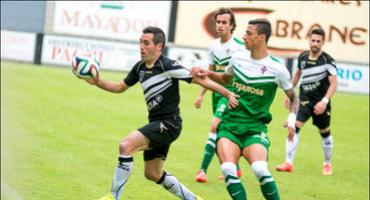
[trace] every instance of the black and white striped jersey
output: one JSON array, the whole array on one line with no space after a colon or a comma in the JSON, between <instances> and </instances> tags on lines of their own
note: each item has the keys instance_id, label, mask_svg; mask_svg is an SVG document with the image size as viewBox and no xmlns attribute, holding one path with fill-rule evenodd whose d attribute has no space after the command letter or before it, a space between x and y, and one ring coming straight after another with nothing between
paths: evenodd
<instances>
[{"instance_id":1,"label":"black and white striped jersey","mask_svg":"<svg viewBox=\"0 0 370 200\"><path fill-rule=\"evenodd\" d=\"M179 80L183 80L189 83L193 80L190 75L190 71L179 64L175 61L170 59L165 56L161 55L152 68L148 69L143 61L141 61L135 64L124 80L124 81L128 86L132 86L139 81L143 90L149 114L148 118L150 122L157 120L172 118L174 114L179 116L179 104L180 100L179 89Z\"/></svg>"},{"instance_id":2,"label":"black and white striped jersey","mask_svg":"<svg viewBox=\"0 0 370 200\"><path fill-rule=\"evenodd\" d=\"M308 100L314 104L321 100L325 95L328 89L330 84L328 78L329 75L337 75L337 70L335 60L331 56L323 51L317 60L309 60L309 51L304 51L299 55L298 60L298 67L301 71L300 100L304 101Z\"/></svg>"}]
</instances>

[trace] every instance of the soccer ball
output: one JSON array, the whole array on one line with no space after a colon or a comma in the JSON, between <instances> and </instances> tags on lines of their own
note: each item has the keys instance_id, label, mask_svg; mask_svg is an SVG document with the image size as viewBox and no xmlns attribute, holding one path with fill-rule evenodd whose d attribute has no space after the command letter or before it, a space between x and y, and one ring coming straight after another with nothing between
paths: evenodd
<instances>
[{"instance_id":1,"label":"soccer ball","mask_svg":"<svg viewBox=\"0 0 370 200\"><path fill-rule=\"evenodd\" d=\"M84 79L91 79L99 76L100 65L96 58L90 53L86 51L81 51L83 52L77 52L75 56L74 55L71 61L71 67L73 74L79 78Z\"/></svg>"}]
</instances>

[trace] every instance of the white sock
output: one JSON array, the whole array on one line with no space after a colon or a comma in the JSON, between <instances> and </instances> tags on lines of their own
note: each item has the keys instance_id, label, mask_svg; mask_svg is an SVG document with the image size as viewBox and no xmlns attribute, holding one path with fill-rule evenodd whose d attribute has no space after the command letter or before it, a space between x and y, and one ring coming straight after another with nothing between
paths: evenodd
<instances>
[{"instance_id":1,"label":"white sock","mask_svg":"<svg viewBox=\"0 0 370 200\"><path fill-rule=\"evenodd\" d=\"M119 200L120 196L127 181L132 172L133 168L133 157L131 156L126 156L120 155L119 158L119 163L116 168L114 174L111 191L113 196L114 196L115 200Z\"/></svg>"},{"instance_id":2,"label":"white sock","mask_svg":"<svg viewBox=\"0 0 370 200\"><path fill-rule=\"evenodd\" d=\"M214 149L216 145L216 141L217 137L216 133L214 133L210 132L208 137L207 140L207 144L211 145Z\"/></svg>"},{"instance_id":3,"label":"white sock","mask_svg":"<svg viewBox=\"0 0 370 200\"><path fill-rule=\"evenodd\" d=\"M331 161L332 152L333 146L334 142L333 144L333 139L331 135L327 136L329 137L323 138L322 139L322 146L324 153L325 159L325 163L330 163Z\"/></svg>"},{"instance_id":4,"label":"white sock","mask_svg":"<svg viewBox=\"0 0 370 200\"><path fill-rule=\"evenodd\" d=\"M299 140L299 134L295 133L295 135L292 142L288 140L288 137L286 140L286 161L292 164L294 160L296 151L297 151Z\"/></svg>"},{"instance_id":5,"label":"white sock","mask_svg":"<svg viewBox=\"0 0 370 200\"><path fill-rule=\"evenodd\" d=\"M159 180L158 184L162 184L165 189L174 195L178 197L183 200L196 200L196 195L194 194L190 191L184 186L180 183L176 177L169 173L166 173L166 171L160 181ZM164 182L159 182L161 181L163 181Z\"/></svg>"}]
</instances>

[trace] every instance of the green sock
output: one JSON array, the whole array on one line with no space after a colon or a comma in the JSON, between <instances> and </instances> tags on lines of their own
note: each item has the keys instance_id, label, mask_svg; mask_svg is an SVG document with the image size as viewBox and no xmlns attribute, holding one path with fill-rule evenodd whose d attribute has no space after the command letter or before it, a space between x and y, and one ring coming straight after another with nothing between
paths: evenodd
<instances>
[{"instance_id":1,"label":"green sock","mask_svg":"<svg viewBox=\"0 0 370 200\"><path fill-rule=\"evenodd\" d=\"M280 200L279 192L275 182L272 176L264 176L259 179L261 190L266 200Z\"/></svg>"},{"instance_id":2,"label":"green sock","mask_svg":"<svg viewBox=\"0 0 370 200\"><path fill-rule=\"evenodd\" d=\"M226 182L228 192L232 198L234 200L245 200L247 199L246 194L246 192L239 178L237 177L232 176L228 175L225 179L225 184Z\"/></svg>"},{"instance_id":3,"label":"green sock","mask_svg":"<svg viewBox=\"0 0 370 200\"><path fill-rule=\"evenodd\" d=\"M206 144L203 158L201 166L201 169L206 173L209 166L215 153L216 138L216 134L210 134L207 141L207 144Z\"/></svg>"}]
</instances>

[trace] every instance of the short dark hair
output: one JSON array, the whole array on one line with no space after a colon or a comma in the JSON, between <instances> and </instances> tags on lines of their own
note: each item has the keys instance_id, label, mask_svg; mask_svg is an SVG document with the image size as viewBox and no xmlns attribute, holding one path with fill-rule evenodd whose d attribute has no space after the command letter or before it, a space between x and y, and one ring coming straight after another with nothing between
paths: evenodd
<instances>
[{"instance_id":1,"label":"short dark hair","mask_svg":"<svg viewBox=\"0 0 370 200\"><path fill-rule=\"evenodd\" d=\"M166 41L165 43L166 37L165 39L165 34L162 29L161 29L157 27L149 26L145 28L144 28L142 32L142 33L146 34L144 33L152 33L153 35L153 43L156 45L160 43L162 43L162 51L165 47L165 45Z\"/></svg>"},{"instance_id":2,"label":"short dark hair","mask_svg":"<svg viewBox=\"0 0 370 200\"><path fill-rule=\"evenodd\" d=\"M322 36L324 42L325 38L325 31L321 28L316 28L312 30L310 34L310 36L314 34Z\"/></svg>"},{"instance_id":3,"label":"short dark hair","mask_svg":"<svg viewBox=\"0 0 370 200\"><path fill-rule=\"evenodd\" d=\"M271 35L271 23L266 19L263 18L259 19L250 20L248 23L248 24L257 26L256 27L257 32L260 36L260 34L264 34L265 36L265 40L267 45L269 39Z\"/></svg>"},{"instance_id":4,"label":"short dark hair","mask_svg":"<svg viewBox=\"0 0 370 200\"><path fill-rule=\"evenodd\" d=\"M230 24L234 25L233 26L232 30L231 28L231 33L233 33L233 31L234 31L236 27L236 23L235 16L232 10L228 8L224 8L222 7L220 8L216 11L214 15L214 19L215 21L217 20L217 16L219 15L228 14L230 15Z\"/></svg>"}]
</instances>

